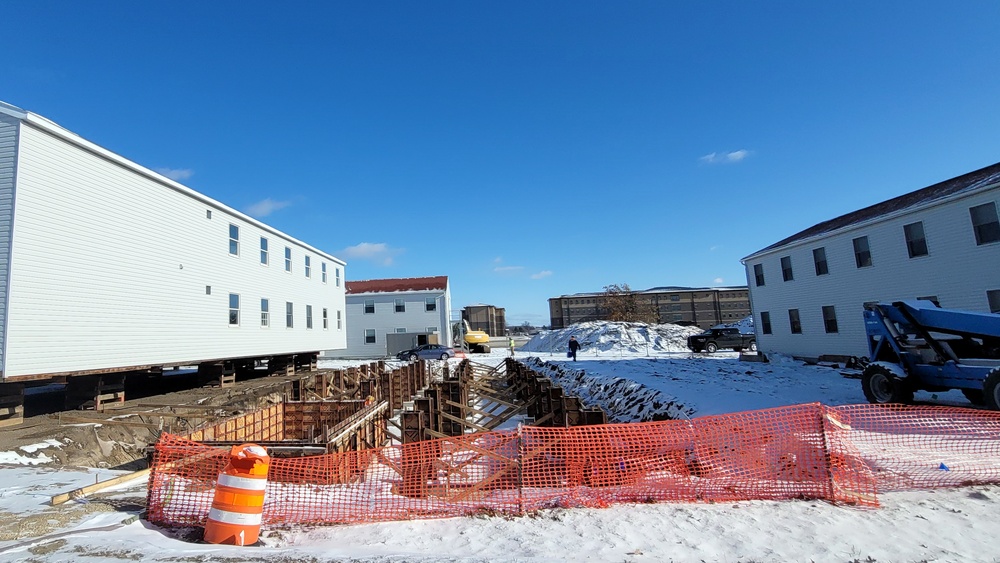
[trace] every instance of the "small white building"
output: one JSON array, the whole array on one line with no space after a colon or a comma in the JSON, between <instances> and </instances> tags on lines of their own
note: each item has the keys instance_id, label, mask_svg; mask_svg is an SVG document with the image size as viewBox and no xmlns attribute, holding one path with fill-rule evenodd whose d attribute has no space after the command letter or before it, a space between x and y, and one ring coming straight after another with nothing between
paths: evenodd
<instances>
[{"instance_id":1,"label":"small white building","mask_svg":"<svg viewBox=\"0 0 1000 563\"><path fill-rule=\"evenodd\" d=\"M863 356L869 355L862 314L864 302L915 299L932 300L947 308L1000 313L1000 163L978 170L815 225L744 258L759 349L765 352L776 352L804 358L817 358L822 355Z\"/></svg>"},{"instance_id":2,"label":"small white building","mask_svg":"<svg viewBox=\"0 0 1000 563\"><path fill-rule=\"evenodd\" d=\"M393 355L397 351L433 341L448 346L452 344L451 311L451 300L448 276L384 279L346 282L346 306L347 350L332 350L324 353L329 357L362 358L379 358Z\"/></svg>"},{"instance_id":3,"label":"small white building","mask_svg":"<svg viewBox=\"0 0 1000 563\"><path fill-rule=\"evenodd\" d=\"M310 353L346 346L346 330L336 322L345 309L344 262L225 205L101 147L33 113L0 102L0 365L3 381L41 379L59 376L115 372L236 359L256 359Z\"/></svg>"}]
</instances>

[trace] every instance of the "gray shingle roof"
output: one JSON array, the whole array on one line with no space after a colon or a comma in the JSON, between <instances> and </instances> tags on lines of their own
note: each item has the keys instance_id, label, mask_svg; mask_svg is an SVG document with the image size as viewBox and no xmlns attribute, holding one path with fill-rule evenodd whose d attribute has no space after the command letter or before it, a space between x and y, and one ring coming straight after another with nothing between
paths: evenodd
<instances>
[{"instance_id":1,"label":"gray shingle roof","mask_svg":"<svg viewBox=\"0 0 1000 563\"><path fill-rule=\"evenodd\" d=\"M971 190L1000 181L1000 163L992 165L876 204L815 225L751 254L751 256L785 246L794 242L833 231L895 212L930 202L948 196Z\"/></svg>"}]
</instances>

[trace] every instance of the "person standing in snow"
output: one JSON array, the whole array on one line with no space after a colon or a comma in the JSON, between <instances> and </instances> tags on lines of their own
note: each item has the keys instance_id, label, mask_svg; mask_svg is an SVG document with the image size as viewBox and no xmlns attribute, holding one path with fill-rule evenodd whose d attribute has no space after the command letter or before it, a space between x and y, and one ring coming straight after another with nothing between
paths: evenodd
<instances>
[{"instance_id":1,"label":"person standing in snow","mask_svg":"<svg viewBox=\"0 0 1000 563\"><path fill-rule=\"evenodd\" d=\"M576 340L575 336L571 336L568 345L569 351L568 356L572 358L575 362L577 359L577 353L580 348L580 343Z\"/></svg>"},{"instance_id":2,"label":"person standing in snow","mask_svg":"<svg viewBox=\"0 0 1000 563\"><path fill-rule=\"evenodd\" d=\"M508 344L509 344L510 357L514 357L515 353L515 344L514 340L512 336L511 337L510 335Z\"/></svg>"}]
</instances>

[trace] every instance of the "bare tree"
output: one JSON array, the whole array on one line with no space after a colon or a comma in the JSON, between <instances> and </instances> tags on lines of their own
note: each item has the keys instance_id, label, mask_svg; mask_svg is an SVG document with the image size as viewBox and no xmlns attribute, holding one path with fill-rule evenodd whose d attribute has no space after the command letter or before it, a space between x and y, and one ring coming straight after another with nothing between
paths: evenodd
<instances>
[{"instance_id":1,"label":"bare tree","mask_svg":"<svg viewBox=\"0 0 1000 563\"><path fill-rule=\"evenodd\" d=\"M637 293L630 288L628 284L624 283L620 285L616 284L605 286L602 298L604 308L608 313L608 321L643 322L649 324L656 324L659 320L658 312L652 301L644 299Z\"/></svg>"}]
</instances>

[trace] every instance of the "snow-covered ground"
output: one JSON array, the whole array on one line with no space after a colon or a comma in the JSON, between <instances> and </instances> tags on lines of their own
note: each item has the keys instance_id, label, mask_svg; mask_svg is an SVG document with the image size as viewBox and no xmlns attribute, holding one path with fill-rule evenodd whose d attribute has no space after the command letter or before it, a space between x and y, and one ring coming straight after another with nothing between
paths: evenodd
<instances>
[{"instance_id":1,"label":"snow-covered ground","mask_svg":"<svg viewBox=\"0 0 1000 563\"><path fill-rule=\"evenodd\" d=\"M833 562L998 561L995 528L1000 485L880 494L881 509L860 509L813 501L762 501L714 504L658 504L620 505L605 509L553 509L522 517L474 517L333 527L262 530L263 546L241 548L190 543L169 531L130 518L139 510L131 501L145 496L144 480L124 484L105 498L98 495L54 507L48 506L49 496L111 477L115 472L51 467L42 456L59 442L40 440L37 445L0 454L0 561L178 562L241 561L279 562L290 561L615 561L638 562L683 561L829 561ZM692 328L670 334L641 326L581 326L541 334L514 354L551 374L571 393L616 412L618 420L645 420L651 411L638 405L671 400L672 406L662 412L672 417L689 417L815 401L833 405L864 402L859 380L845 378L836 369L807 365L782 357L770 363L740 362L736 353L690 354L677 344ZM571 333L586 344L576 363L566 358L565 343ZM509 352L499 349L489 355L474 355L471 360L496 366ZM948 393L922 398L967 406L960 394ZM30 537L44 520L51 530L45 537ZM343 361L323 360L321 367L344 365Z\"/></svg>"}]
</instances>

